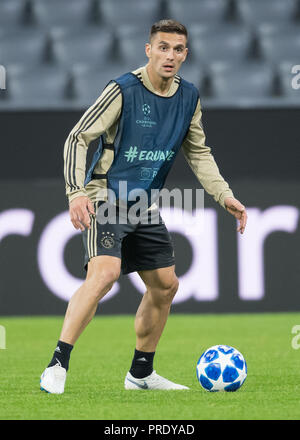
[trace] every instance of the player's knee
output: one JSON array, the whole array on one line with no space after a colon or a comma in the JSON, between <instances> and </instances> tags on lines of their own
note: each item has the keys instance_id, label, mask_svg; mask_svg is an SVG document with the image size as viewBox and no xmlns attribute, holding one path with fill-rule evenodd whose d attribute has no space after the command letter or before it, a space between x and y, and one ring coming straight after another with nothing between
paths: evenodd
<instances>
[{"instance_id":1,"label":"player's knee","mask_svg":"<svg viewBox=\"0 0 300 440\"><path fill-rule=\"evenodd\" d=\"M173 299L178 290L179 286L179 281L177 277L174 278L176 279L174 279L170 288L171 294L170 292L172 299Z\"/></svg>"},{"instance_id":2,"label":"player's knee","mask_svg":"<svg viewBox=\"0 0 300 440\"><path fill-rule=\"evenodd\" d=\"M101 279L106 287L112 287L112 286L118 279L120 275L120 271L118 269L108 268L103 273Z\"/></svg>"},{"instance_id":3,"label":"player's knee","mask_svg":"<svg viewBox=\"0 0 300 440\"><path fill-rule=\"evenodd\" d=\"M174 277L170 282L164 284L160 291L159 299L161 304L166 305L167 305L171 304L174 297L177 291L179 286L179 282L177 278L178 277Z\"/></svg>"},{"instance_id":4,"label":"player's knee","mask_svg":"<svg viewBox=\"0 0 300 440\"><path fill-rule=\"evenodd\" d=\"M113 285L118 279L120 275L120 271L118 268L110 267L104 267L97 272L92 273L87 277L87 281L92 284L95 295L101 297L105 294L111 289Z\"/></svg>"},{"instance_id":5,"label":"player's knee","mask_svg":"<svg viewBox=\"0 0 300 440\"><path fill-rule=\"evenodd\" d=\"M117 281L120 275L120 271L118 269L110 268L105 268L98 274L97 279L97 281L101 286L108 287L113 285L115 281Z\"/></svg>"}]
</instances>

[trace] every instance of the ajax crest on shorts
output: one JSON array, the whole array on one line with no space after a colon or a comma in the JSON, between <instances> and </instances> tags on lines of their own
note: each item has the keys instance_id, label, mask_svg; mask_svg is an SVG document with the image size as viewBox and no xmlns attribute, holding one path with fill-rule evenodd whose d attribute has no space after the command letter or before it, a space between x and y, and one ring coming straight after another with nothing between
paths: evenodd
<instances>
[{"instance_id":1,"label":"ajax crest on shorts","mask_svg":"<svg viewBox=\"0 0 300 440\"><path fill-rule=\"evenodd\" d=\"M102 236L100 242L103 247L107 249L113 248L115 244L114 233L106 232L102 232Z\"/></svg>"}]
</instances>

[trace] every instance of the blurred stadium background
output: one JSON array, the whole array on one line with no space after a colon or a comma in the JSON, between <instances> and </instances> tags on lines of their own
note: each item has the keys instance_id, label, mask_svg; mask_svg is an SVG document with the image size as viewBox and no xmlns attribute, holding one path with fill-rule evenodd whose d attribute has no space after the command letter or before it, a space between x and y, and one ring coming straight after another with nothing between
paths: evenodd
<instances>
[{"instance_id":1,"label":"blurred stadium background","mask_svg":"<svg viewBox=\"0 0 300 440\"><path fill-rule=\"evenodd\" d=\"M0 315L22 315L59 314L64 312L68 299L84 278L81 238L69 221L63 181L63 145L67 136L86 108L93 103L109 80L147 63L144 48L151 25L160 18L174 18L186 25L189 32L189 57L179 74L196 85L200 91L207 144L211 147L222 174L230 184L236 196L247 206L249 213L248 229L243 237L237 237L232 219L206 195L205 200L208 227L206 236L196 240L176 228L171 230L175 242L177 273L181 281L181 287L173 306L173 312L300 311L299 231L300 187L299 161L300 79L296 77L300 69L300 0L0 0L0 64L6 74L5 89L0 91L1 158L0 165L0 254L1 268ZM144 290L135 276L121 277L105 300L98 313L134 313ZM167 187L192 188L200 186L180 153L167 182ZM97 143L92 143L88 156L88 163Z\"/></svg>"}]
</instances>

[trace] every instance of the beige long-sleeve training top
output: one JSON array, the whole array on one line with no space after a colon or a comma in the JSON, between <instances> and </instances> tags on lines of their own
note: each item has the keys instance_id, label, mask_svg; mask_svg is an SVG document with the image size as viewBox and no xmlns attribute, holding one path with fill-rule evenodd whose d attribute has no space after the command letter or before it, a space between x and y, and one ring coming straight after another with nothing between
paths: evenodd
<instances>
[{"instance_id":1,"label":"beige long-sleeve training top","mask_svg":"<svg viewBox=\"0 0 300 440\"><path fill-rule=\"evenodd\" d=\"M85 113L69 134L64 147L64 174L66 186L66 194L70 203L76 197L84 195L89 197L93 203L98 200L105 200L106 180L102 179L93 180L84 186L86 171L86 162L87 150L90 142L103 135L106 143L113 143L117 132L122 106L122 95L119 85L113 82L106 87L101 95L96 101ZM188 132L182 146L184 156L200 183L207 193L213 196L216 201L224 208L224 201L226 197L234 197L228 184L221 175L210 149L205 143L205 136L201 119L202 115L200 101L199 99ZM104 149L93 173L100 174L105 174L112 164L114 151ZM159 94L153 87L148 76L146 65L133 72L151 92ZM166 96L172 96L176 91L180 82L180 77L176 74Z\"/></svg>"}]
</instances>

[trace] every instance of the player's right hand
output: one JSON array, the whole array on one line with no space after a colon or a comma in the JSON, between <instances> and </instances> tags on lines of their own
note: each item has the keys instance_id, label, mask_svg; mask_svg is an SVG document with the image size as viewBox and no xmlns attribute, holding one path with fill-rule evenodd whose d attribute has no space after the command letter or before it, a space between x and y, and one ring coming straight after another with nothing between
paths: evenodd
<instances>
[{"instance_id":1,"label":"player's right hand","mask_svg":"<svg viewBox=\"0 0 300 440\"><path fill-rule=\"evenodd\" d=\"M69 208L70 218L73 225L75 229L79 229L83 232L86 228L90 229L90 214L95 215L94 207L90 199L86 196L78 196L70 202Z\"/></svg>"}]
</instances>

